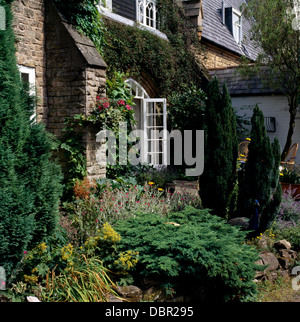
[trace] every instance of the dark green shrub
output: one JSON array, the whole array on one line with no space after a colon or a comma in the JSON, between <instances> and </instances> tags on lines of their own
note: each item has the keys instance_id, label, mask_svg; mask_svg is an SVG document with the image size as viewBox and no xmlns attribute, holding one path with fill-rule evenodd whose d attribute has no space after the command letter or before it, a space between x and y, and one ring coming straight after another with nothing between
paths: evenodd
<instances>
[{"instance_id":1,"label":"dark green shrub","mask_svg":"<svg viewBox=\"0 0 300 322\"><path fill-rule=\"evenodd\" d=\"M25 87L21 82L15 55L15 39L12 27L12 15L10 5L6 5L6 1L0 0L0 5L6 9L6 30L0 31L0 265L5 268L8 279L28 248L44 239L52 233L56 226L58 219L58 208L61 191L60 180L60 171L58 166L50 160L52 155L52 141L41 124L30 121L30 117L33 112L33 106Z\"/></svg>"},{"instance_id":2,"label":"dark green shrub","mask_svg":"<svg viewBox=\"0 0 300 322\"><path fill-rule=\"evenodd\" d=\"M119 246L120 251L129 249L139 252L139 261L135 269L136 276L147 276L151 278L157 278L165 283L171 283L179 288L186 283L185 288L188 289L188 281L194 286L206 286L208 292L214 290L213 299L229 300L246 296L255 292L255 286L253 282L256 267L254 263L258 257L255 249L243 243L245 234L237 228L226 224L224 220L217 216L210 215L208 209L200 210L188 206L184 211L171 214L165 217L158 215L143 214L126 221L119 221L114 228L122 236Z\"/></svg>"},{"instance_id":3,"label":"dark green shrub","mask_svg":"<svg viewBox=\"0 0 300 322\"><path fill-rule=\"evenodd\" d=\"M277 138L271 143L267 135L264 123L264 117L257 105L254 110L251 122L252 127L250 135L251 139L249 146L248 158L244 169L241 173L240 182L240 203L239 210L242 216L250 217L254 215L255 200L259 201L260 221L258 231L262 232L269 227L270 223L274 220L279 211L279 207L281 202L281 187L279 183L280 148L279 142Z\"/></svg>"},{"instance_id":4,"label":"dark green shrub","mask_svg":"<svg viewBox=\"0 0 300 322\"><path fill-rule=\"evenodd\" d=\"M236 163L238 151L238 144L236 132L236 122L235 113L232 107L231 100L227 87L224 85L222 94L220 91L218 79L214 78L208 86L207 93L207 98L205 114L205 155L204 172L200 178L200 194L204 207L212 209L214 214L223 217L227 215L226 209L230 207L229 203L236 179Z\"/></svg>"}]
</instances>

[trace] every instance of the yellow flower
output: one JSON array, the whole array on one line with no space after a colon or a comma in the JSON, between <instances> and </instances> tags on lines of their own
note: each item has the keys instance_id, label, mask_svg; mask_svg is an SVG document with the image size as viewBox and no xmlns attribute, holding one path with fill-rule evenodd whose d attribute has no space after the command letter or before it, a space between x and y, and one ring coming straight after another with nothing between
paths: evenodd
<instances>
[{"instance_id":1,"label":"yellow flower","mask_svg":"<svg viewBox=\"0 0 300 322\"><path fill-rule=\"evenodd\" d=\"M162 188L158 188L158 191L163 191L163 189Z\"/></svg>"},{"instance_id":2,"label":"yellow flower","mask_svg":"<svg viewBox=\"0 0 300 322\"><path fill-rule=\"evenodd\" d=\"M121 236L112 228L110 224L106 223L105 222L102 228L103 238L105 240L109 240L114 243L119 242L121 240Z\"/></svg>"},{"instance_id":3,"label":"yellow flower","mask_svg":"<svg viewBox=\"0 0 300 322\"><path fill-rule=\"evenodd\" d=\"M279 173L280 176L283 176L283 173Z\"/></svg>"},{"instance_id":4,"label":"yellow flower","mask_svg":"<svg viewBox=\"0 0 300 322\"><path fill-rule=\"evenodd\" d=\"M27 276L29 275L24 275L24 281L33 285L37 283L38 281L38 277L34 275L31 275Z\"/></svg>"},{"instance_id":5,"label":"yellow flower","mask_svg":"<svg viewBox=\"0 0 300 322\"><path fill-rule=\"evenodd\" d=\"M73 246L70 244L67 245L62 248L61 249L62 260L66 260L66 262L71 255L72 257L73 251Z\"/></svg>"},{"instance_id":6,"label":"yellow flower","mask_svg":"<svg viewBox=\"0 0 300 322\"><path fill-rule=\"evenodd\" d=\"M149 186L150 185L156 184L153 182L148 182Z\"/></svg>"},{"instance_id":7,"label":"yellow flower","mask_svg":"<svg viewBox=\"0 0 300 322\"><path fill-rule=\"evenodd\" d=\"M251 139L250 138L246 138L246 140L251 141Z\"/></svg>"}]
</instances>

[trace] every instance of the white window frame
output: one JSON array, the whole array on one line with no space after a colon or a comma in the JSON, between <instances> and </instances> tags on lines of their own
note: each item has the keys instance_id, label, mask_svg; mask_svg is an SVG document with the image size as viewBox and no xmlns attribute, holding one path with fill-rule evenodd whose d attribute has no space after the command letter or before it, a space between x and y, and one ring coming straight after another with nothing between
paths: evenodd
<instances>
[{"instance_id":1,"label":"white window frame","mask_svg":"<svg viewBox=\"0 0 300 322\"><path fill-rule=\"evenodd\" d=\"M149 27L147 28L157 29L157 1L155 0L136 0L136 1L137 21L143 25ZM153 17L148 16L147 13L147 8L151 4L152 8ZM153 25L149 23L147 23L151 21L152 21Z\"/></svg>"},{"instance_id":2,"label":"white window frame","mask_svg":"<svg viewBox=\"0 0 300 322\"><path fill-rule=\"evenodd\" d=\"M125 81L131 89L131 95L134 95L134 98L141 100L141 104L142 112L141 110L142 117L141 115L142 122L140 130L143 130L144 132L141 152L142 152L141 157L141 163L148 163L148 158L149 154L154 153L148 150L148 142L152 139L147 137L147 117L151 115L147 111L147 103L163 103L163 109L162 113L163 119L163 129L159 129L160 131L163 130L163 134L162 141L162 152L163 156L162 161L162 165L167 165L168 160L167 149L168 148L167 143L168 136L167 129L167 102L165 98L150 98L148 94L144 88L137 82L134 79L130 78ZM150 163L155 166L160 164L156 164ZM156 152L160 151L155 151Z\"/></svg>"},{"instance_id":3,"label":"white window frame","mask_svg":"<svg viewBox=\"0 0 300 322\"><path fill-rule=\"evenodd\" d=\"M105 9L107 9L111 11L112 11L112 0L100 0L100 6Z\"/></svg>"},{"instance_id":4,"label":"white window frame","mask_svg":"<svg viewBox=\"0 0 300 322\"><path fill-rule=\"evenodd\" d=\"M144 150L143 148L144 154L142 157L144 162L148 163L148 158L149 154L162 154L162 165L166 166L168 161L167 150L167 139L168 135L167 130L167 108L166 99L160 98L149 98L143 100L143 114L144 138ZM157 114L152 114L147 112L147 103L163 103L163 109L162 113L157 116L163 116L163 124L162 129L156 128L155 124L150 126L147 123L147 117L152 116L156 116ZM148 151L148 145L149 141L152 142L152 147L155 141L160 141L158 140L162 140L162 152L156 151ZM163 133L162 138L148 138L147 132L147 128L151 128ZM151 165L161 165L156 163L150 162Z\"/></svg>"},{"instance_id":5,"label":"white window frame","mask_svg":"<svg viewBox=\"0 0 300 322\"><path fill-rule=\"evenodd\" d=\"M130 78L125 81L130 88L130 94L133 95L134 95L134 98L141 99L149 98L149 96L145 89L137 82L134 79ZM135 96L133 93L134 90L135 94Z\"/></svg>"},{"instance_id":6,"label":"white window frame","mask_svg":"<svg viewBox=\"0 0 300 322\"><path fill-rule=\"evenodd\" d=\"M26 74L28 75L29 83L30 88L29 93L30 96L35 96L36 94L36 75L35 68L25 66L21 65L18 65L18 67L21 77L21 74ZM31 120L35 119L36 117L36 109L30 119Z\"/></svg>"},{"instance_id":7,"label":"white window frame","mask_svg":"<svg viewBox=\"0 0 300 322\"><path fill-rule=\"evenodd\" d=\"M242 39L242 17L241 12L233 8L232 9L232 16L233 14L232 21L233 35L237 34L237 38L235 37L234 37L236 41L239 45L241 45ZM237 16L239 19L239 23L235 22L234 24L233 19L234 16Z\"/></svg>"}]
</instances>

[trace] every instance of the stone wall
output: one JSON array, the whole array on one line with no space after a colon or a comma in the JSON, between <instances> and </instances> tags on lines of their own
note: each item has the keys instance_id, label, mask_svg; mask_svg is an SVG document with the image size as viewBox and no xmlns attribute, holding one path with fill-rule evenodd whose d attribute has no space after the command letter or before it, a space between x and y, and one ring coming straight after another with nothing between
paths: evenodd
<instances>
[{"instance_id":1,"label":"stone wall","mask_svg":"<svg viewBox=\"0 0 300 322\"><path fill-rule=\"evenodd\" d=\"M45 47L45 36L44 32L45 18L45 9L43 0L16 0L13 4L14 24L14 28L17 40L17 64L35 69L36 85L38 100L36 115L37 113L37 120L46 122L47 114L47 102L45 70L46 70Z\"/></svg>"},{"instance_id":2,"label":"stone wall","mask_svg":"<svg viewBox=\"0 0 300 322\"><path fill-rule=\"evenodd\" d=\"M86 37L81 35L60 16L53 5L47 3L46 10L46 49L47 69L46 73L48 100L48 110L47 129L59 137L61 137L64 126L65 119L81 113L87 115L95 107L97 95L106 82L106 65L90 40ZM105 176L105 164L99 165L96 159L96 151L100 148L101 144L96 142L96 133L85 132L83 143L86 149L87 163L87 168L90 179Z\"/></svg>"},{"instance_id":3,"label":"stone wall","mask_svg":"<svg viewBox=\"0 0 300 322\"><path fill-rule=\"evenodd\" d=\"M218 47L214 46L211 44L205 43L203 42L204 47L205 51L203 55L201 55L201 60L203 61L203 65L209 70L215 68L223 68L240 65L241 61L240 62L240 57Z\"/></svg>"}]
</instances>

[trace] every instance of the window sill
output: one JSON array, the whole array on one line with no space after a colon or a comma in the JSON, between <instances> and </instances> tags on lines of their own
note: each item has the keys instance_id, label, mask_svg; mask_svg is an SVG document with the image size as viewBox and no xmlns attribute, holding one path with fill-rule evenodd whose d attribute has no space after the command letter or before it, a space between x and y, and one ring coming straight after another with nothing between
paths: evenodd
<instances>
[{"instance_id":1,"label":"window sill","mask_svg":"<svg viewBox=\"0 0 300 322\"><path fill-rule=\"evenodd\" d=\"M141 29L147 31L148 31L165 40L168 40L167 35L157 29L155 29L151 27L145 26L147 25L138 24L134 21L127 18L121 16L112 12L108 9L98 5L98 9L100 13L101 14L107 18L116 22L133 27L136 26Z\"/></svg>"}]
</instances>

